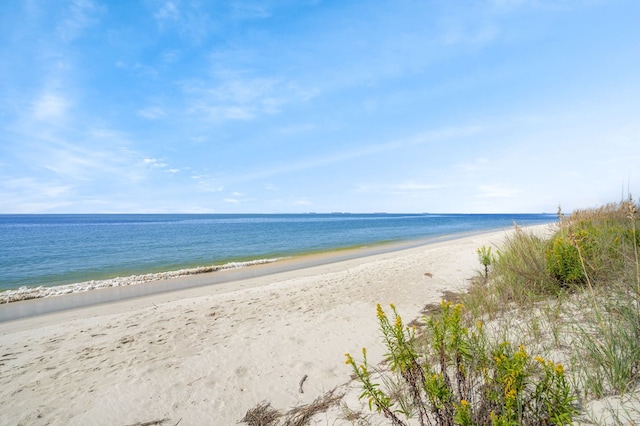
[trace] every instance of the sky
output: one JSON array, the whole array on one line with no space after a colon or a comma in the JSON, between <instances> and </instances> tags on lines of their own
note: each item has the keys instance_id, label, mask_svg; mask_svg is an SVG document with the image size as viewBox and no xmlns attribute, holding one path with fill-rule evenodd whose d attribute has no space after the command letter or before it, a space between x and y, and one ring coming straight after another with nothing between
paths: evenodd
<instances>
[{"instance_id":1,"label":"sky","mask_svg":"<svg viewBox=\"0 0 640 426\"><path fill-rule=\"evenodd\" d=\"M8 0L0 3L0 213L274 213L329 212L536 213L598 206L640 191L640 1L634 0L328 0L233 1L181 0Z\"/></svg>"}]
</instances>

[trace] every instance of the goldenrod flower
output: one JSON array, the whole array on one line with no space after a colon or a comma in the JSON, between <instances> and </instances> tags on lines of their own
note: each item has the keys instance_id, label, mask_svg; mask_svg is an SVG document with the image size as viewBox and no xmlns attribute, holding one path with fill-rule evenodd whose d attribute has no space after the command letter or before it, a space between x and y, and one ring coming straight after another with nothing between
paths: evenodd
<instances>
[{"instance_id":1,"label":"goldenrod flower","mask_svg":"<svg viewBox=\"0 0 640 426\"><path fill-rule=\"evenodd\" d=\"M349 353L347 353L345 354L346 358L345 364L350 365L354 364L354 360L353 359Z\"/></svg>"}]
</instances>

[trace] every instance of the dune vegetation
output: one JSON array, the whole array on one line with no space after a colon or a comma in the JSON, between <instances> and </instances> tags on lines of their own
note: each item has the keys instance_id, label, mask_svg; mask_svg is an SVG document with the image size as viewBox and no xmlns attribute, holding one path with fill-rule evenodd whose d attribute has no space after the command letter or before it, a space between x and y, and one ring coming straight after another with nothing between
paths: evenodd
<instances>
[{"instance_id":1,"label":"dune vegetation","mask_svg":"<svg viewBox=\"0 0 640 426\"><path fill-rule=\"evenodd\" d=\"M543 236L518 228L498 247L478 247L479 270L465 293L447 293L440 304L426 306L420 319L405 323L393 305L386 309L378 304L377 317L387 352L384 362L374 365L368 362L366 348L359 354L346 354L346 362L352 370L352 379L359 384L364 410L353 409L342 402L345 424L439 425L495 425L638 424L640 418L640 222L637 204L630 196L627 201L576 211L567 216L558 210L558 222ZM250 422L251 409L243 420L249 424L298 424L270 411L272 422L261 416ZM338 403L334 393L332 404Z\"/></svg>"},{"instance_id":2,"label":"dune vegetation","mask_svg":"<svg viewBox=\"0 0 640 426\"><path fill-rule=\"evenodd\" d=\"M389 318L382 307L378 307L378 320L388 351L384 366L372 366L367 363L365 349L359 362L347 353L347 361L363 388L361 398L367 401L370 409L383 414L391 424L450 425L486 425L635 424L640 418L640 399L637 392L640 375L640 240L638 206L631 198L624 202L576 211L567 217L559 210L557 227L548 236L538 236L519 229L499 247L480 247L477 256L482 267L466 294L448 295L456 301L443 301L439 307L427 306L425 318L405 326L392 305L393 318Z\"/></svg>"}]
</instances>

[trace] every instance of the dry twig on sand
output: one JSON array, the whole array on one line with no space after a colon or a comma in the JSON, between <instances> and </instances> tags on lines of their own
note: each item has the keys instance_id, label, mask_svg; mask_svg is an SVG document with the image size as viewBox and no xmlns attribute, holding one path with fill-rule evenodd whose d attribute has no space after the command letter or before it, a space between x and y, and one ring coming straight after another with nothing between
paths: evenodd
<instances>
[{"instance_id":1,"label":"dry twig on sand","mask_svg":"<svg viewBox=\"0 0 640 426\"><path fill-rule=\"evenodd\" d=\"M259 403L256 407L248 410L243 419L239 420L250 426L275 426L278 420L282 415L282 413L271 407L270 403L266 402Z\"/></svg>"},{"instance_id":2,"label":"dry twig on sand","mask_svg":"<svg viewBox=\"0 0 640 426\"><path fill-rule=\"evenodd\" d=\"M345 394L339 394L333 395L337 392L335 387L334 389L315 399L312 403L293 408L293 409L287 412L287 418L284 424L286 426L302 426L307 425L313 416L319 413L326 412L331 406L336 405L341 401Z\"/></svg>"}]
</instances>

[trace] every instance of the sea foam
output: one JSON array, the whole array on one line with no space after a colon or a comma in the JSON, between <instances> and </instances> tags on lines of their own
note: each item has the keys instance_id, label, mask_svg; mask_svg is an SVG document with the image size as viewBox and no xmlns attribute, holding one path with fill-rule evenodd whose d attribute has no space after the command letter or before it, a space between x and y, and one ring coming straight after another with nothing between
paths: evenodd
<instances>
[{"instance_id":1,"label":"sea foam","mask_svg":"<svg viewBox=\"0 0 640 426\"><path fill-rule=\"evenodd\" d=\"M103 280L93 280L72 284L49 287L42 286L36 287L28 287L24 286L17 289L9 290L0 293L0 304L9 303L19 301L77 293L98 289L112 287L120 287L176 278L187 276L233 269L276 262L286 258L280 257L278 258L262 259L240 262L231 262L221 265L204 266L165 272L153 273L123 277L119 277Z\"/></svg>"}]
</instances>

